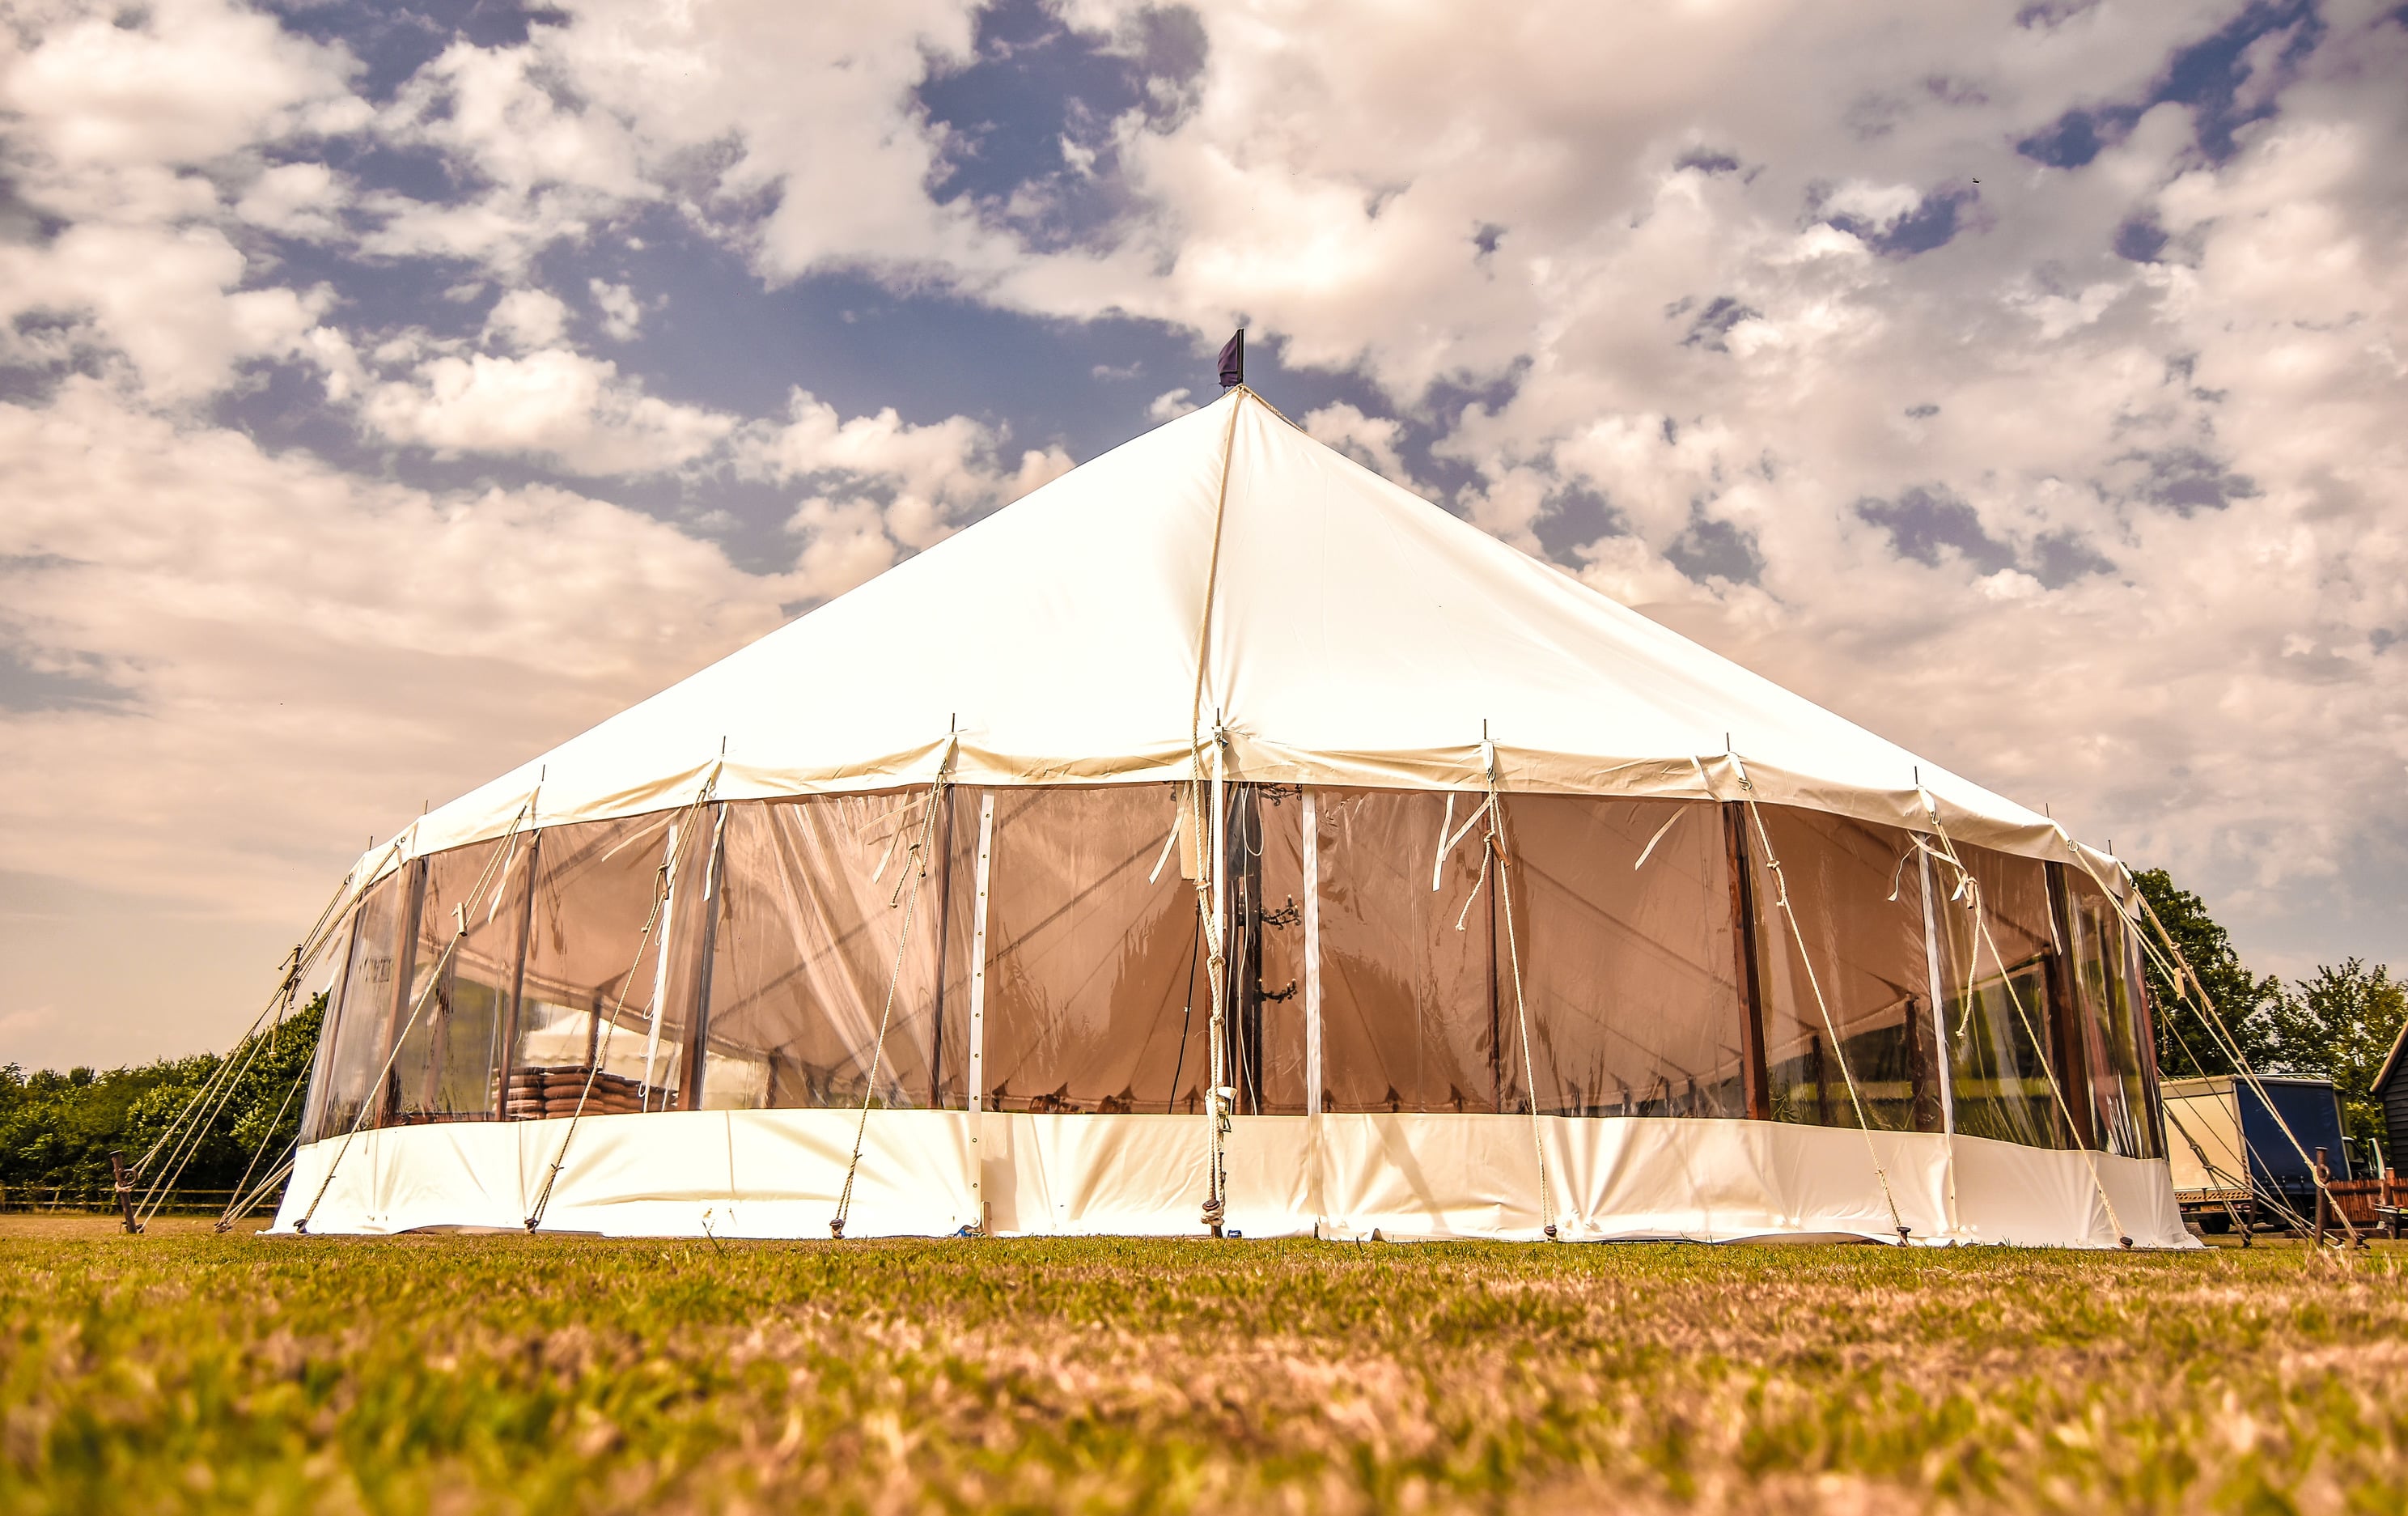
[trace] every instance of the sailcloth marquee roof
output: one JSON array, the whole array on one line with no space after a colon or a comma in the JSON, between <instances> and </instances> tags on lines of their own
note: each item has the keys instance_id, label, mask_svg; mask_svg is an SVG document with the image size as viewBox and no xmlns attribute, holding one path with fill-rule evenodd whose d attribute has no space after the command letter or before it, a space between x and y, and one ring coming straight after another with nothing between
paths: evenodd
<instances>
[{"instance_id":1,"label":"sailcloth marquee roof","mask_svg":"<svg viewBox=\"0 0 2408 1516\"><path fill-rule=\"evenodd\" d=\"M1120 447L703 671L432 813L361 860L370 875L405 858L505 834L529 804L544 826L687 805L707 784L719 801L886 788L930 782L947 762L961 784L1006 785L1186 780L1217 736L1230 780L1465 789L1483 786L1488 741L1506 790L1763 800L1928 831L1930 805L1956 839L2036 857L2071 859L2071 844L2052 822L1767 681L1469 526L1307 436L1243 387Z\"/></svg>"}]
</instances>

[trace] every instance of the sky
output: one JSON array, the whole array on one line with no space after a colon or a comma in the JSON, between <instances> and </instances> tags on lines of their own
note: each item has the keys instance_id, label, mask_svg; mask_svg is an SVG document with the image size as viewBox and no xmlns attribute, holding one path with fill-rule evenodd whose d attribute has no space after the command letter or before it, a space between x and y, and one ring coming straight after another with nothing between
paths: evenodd
<instances>
[{"instance_id":1,"label":"sky","mask_svg":"<svg viewBox=\"0 0 2408 1516\"><path fill-rule=\"evenodd\" d=\"M1225 0L1206 8L1085 1L449 5L9 0L0 10L0 1063L107 1065L226 1045L273 989L277 964L366 844L1214 394L1213 352L1245 325L1253 385L1323 440L1598 590L2202 893L2255 968L2295 975L2348 956L2408 964L2408 6L2216 0L1427 5Z\"/></svg>"}]
</instances>

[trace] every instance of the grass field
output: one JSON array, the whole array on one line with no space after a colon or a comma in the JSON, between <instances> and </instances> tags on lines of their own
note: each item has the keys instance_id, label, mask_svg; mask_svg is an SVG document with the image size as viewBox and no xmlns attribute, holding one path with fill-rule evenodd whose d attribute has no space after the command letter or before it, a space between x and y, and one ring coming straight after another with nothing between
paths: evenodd
<instances>
[{"instance_id":1,"label":"grass field","mask_svg":"<svg viewBox=\"0 0 2408 1516\"><path fill-rule=\"evenodd\" d=\"M724 1245L510 1237L298 1241L211 1235L200 1222L129 1240L93 1220L6 1220L0 1237L0 1512L1042 1509L1047 1509L2353 1510L2408 1508L2408 1255L2312 1267L2297 1248L2144 1257L1956 1250L1079 1241Z\"/></svg>"}]
</instances>

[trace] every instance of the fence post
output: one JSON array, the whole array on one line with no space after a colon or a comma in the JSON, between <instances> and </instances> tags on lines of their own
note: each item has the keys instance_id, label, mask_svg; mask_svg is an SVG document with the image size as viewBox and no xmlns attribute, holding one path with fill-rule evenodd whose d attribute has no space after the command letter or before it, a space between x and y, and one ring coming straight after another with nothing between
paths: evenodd
<instances>
[{"instance_id":1,"label":"fence post","mask_svg":"<svg viewBox=\"0 0 2408 1516\"><path fill-rule=\"evenodd\" d=\"M2325 1244L2330 1202L2329 1196L2329 1173L2327 1148L2320 1147L2315 1149L2314 1172L2315 1182L2315 1225L2314 1246L2320 1248Z\"/></svg>"},{"instance_id":2,"label":"fence post","mask_svg":"<svg viewBox=\"0 0 2408 1516\"><path fill-rule=\"evenodd\" d=\"M114 1179L114 1189L122 1213L124 1232L129 1234L138 1234L142 1229L135 1218L132 1201L133 1183L124 1165L122 1150L111 1150L110 1157Z\"/></svg>"}]
</instances>

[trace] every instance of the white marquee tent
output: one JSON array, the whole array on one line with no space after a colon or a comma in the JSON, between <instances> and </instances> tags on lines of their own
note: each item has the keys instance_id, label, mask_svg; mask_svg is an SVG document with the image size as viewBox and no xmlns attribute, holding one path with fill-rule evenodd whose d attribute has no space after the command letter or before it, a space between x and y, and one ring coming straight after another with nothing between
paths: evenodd
<instances>
[{"instance_id":1,"label":"white marquee tent","mask_svg":"<svg viewBox=\"0 0 2408 1516\"><path fill-rule=\"evenodd\" d=\"M360 860L310 953L332 996L280 1231L497 1227L665 1234L913 1234L1197 1233L1211 1220L1249 1235L1762 1238L2181 1245L2123 870L2038 816L1757 677L1480 532L1319 444L1242 387L1111 453L647 701L431 814Z\"/></svg>"}]
</instances>

